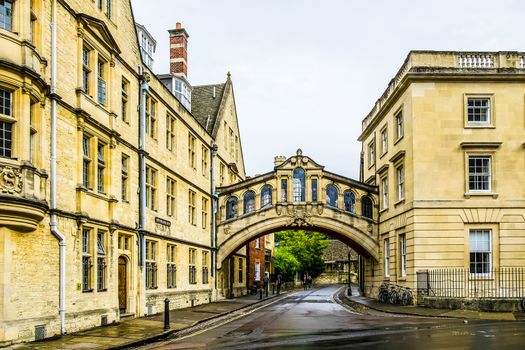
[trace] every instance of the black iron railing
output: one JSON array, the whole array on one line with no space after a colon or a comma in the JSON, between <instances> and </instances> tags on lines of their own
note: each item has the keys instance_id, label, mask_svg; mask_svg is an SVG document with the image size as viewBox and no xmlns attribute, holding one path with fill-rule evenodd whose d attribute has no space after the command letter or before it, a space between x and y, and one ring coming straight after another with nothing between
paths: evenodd
<instances>
[{"instance_id":1,"label":"black iron railing","mask_svg":"<svg viewBox=\"0 0 525 350\"><path fill-rule=\"evenodd\" d=\"M502 267L491 269L489 272L481 274L477 273L471 273L469 268L454 268L432 269L417 272L417 289L418 295L424 295L440 297L475 298L525 298L525 267Z\"/></svg>"}]
</instances>

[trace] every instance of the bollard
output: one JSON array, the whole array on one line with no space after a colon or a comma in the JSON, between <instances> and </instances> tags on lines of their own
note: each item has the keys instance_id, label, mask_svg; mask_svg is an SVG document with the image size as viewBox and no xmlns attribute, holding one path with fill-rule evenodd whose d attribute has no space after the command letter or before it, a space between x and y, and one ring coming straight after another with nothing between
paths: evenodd
<instances>
[{"instance_id":1,"label":"bollard","mask_svg":"<svg viewBox=\"0 0 525 350\"><path fill-rule=\"evenodd\" d=\"M352 296L352 293L350 285L347 290L347 294L348 296Z\"/></svg>"},{"instance_id":2,"label":"bollard","mask_svg":"<svg viewBox=\"0 0 525 350\"><path fill-rule=\"evenodd\" d=\"M268 291L269 287L267 284L265 287L265 296L268 297Z\"/></svg>"},{"instance_id":3,"label":"bollard","mask_svg":"<svg viewBox=\"0 0 525 350\"><path fill-rule=\"evenodd\" d=\"M272 284L272 295L276 294L275 293L275 284Z\"/></svg>"},{"instance_id":4,"label":"bollard","mask_svg":"<svg viewBox=\"0 0 525 350\"><path fill-rule=\"evenodd\" d=\"M263 292L262 289L263 288L259 289L259 299L262 299Z\"/></svg>"},{"instance_id":5,"label":"bollard","mask_svg":"<svg viewBox=\"0 0 525 350\"><path fill-rule=\"evenodd\" d=\"M170 320L169 311L170 313L169 306L169 300L167 297L164 301L164 330L166 330L170 329Z\"/></svg>"}]
</instances>

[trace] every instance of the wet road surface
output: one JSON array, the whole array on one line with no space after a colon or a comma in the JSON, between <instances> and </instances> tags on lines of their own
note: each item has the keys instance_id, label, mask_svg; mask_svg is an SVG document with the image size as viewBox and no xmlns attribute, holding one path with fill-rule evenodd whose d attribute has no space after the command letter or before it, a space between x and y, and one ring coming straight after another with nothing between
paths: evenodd
<instances>
[{"instance_id":1,"label":"wet road surface","mask_svg":"<svg viewBox=\"0 0 525 350\"><path fill-rule=\"evenodd\" d=\"M428 318L377 313L370 315L360 314L335 303L332 297L339 287L330 286L311 290L291 293L288 297L257 309L245 316L217 326L200 330L190 336L177 338L154 344L150 344L143 348L160 350L175 349L374 349L402 349L406 350L419 349L525 349L525 322L491 321L471 321L467 323L459 319Z\"/></svg>"}]
</instances>

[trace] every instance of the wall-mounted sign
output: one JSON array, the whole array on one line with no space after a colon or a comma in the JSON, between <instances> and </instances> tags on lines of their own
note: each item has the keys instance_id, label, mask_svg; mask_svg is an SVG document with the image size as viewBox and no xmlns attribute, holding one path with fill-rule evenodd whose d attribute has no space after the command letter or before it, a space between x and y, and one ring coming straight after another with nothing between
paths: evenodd
<instances>
[{"instance_id":1,"label":"wall-mounted sign","mask_svg":"<svg viewBox=\"0 0 525 350\"><path fill-rule=\"evenodd\" d=\"M171 222L167 220L157 217L155 217L155 223L168 227L170 227L171 226Z\"/></svg>"}]
</instances>

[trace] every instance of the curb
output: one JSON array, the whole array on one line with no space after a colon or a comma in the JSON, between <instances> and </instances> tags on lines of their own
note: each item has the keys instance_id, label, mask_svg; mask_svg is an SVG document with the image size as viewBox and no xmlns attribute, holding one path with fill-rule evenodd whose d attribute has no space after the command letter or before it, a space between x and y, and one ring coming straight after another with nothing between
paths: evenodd
<instances>
[{"instance_id":1,"label":"curb","mask_svg":"<svg viewBox=\"0 0 525 350\"><path fill-rule=\"evenodd\" d=\"M415 312L410 312L406 310L398 310L394 311L382 309L380 308L365 304L353 299L350 299L347 294L345 288L344 297L348 302L352 303L357 304L365 308L370 309L381 312L396 315L405 315L412 316L427 317L450 318L467 319L464 317L457 317L445 315L439 314L441 315L433 315L423 314Z\"/></svg>"},{"instance_id":2,"label":"curb","mask_svg":"<svg viewBox=\"0 0 525 350\"><path fill-rule=\"evenodd\" d=\"M262 303L266 301L272 300L277 297L287 294L287 291L282 291L279 295L275 295L264 299L258 299L253 303L244 305L236 309L228 311L222 313L207 317L197 321L193 322L192 324L180 329L171 329L154 335L148 336L122 344L108 347L106 349L118 350L123 349L127 349L131 347L136 347L148 344L162 340L166 339L171 336L177 333L205 322L218 318L249 307L255 305Z\"/></svg>"}]
</instances>

